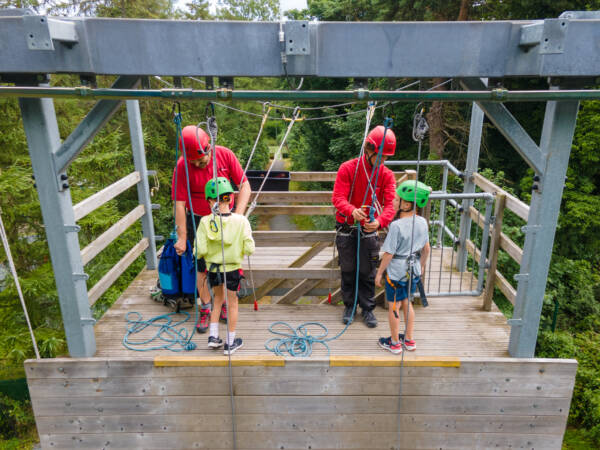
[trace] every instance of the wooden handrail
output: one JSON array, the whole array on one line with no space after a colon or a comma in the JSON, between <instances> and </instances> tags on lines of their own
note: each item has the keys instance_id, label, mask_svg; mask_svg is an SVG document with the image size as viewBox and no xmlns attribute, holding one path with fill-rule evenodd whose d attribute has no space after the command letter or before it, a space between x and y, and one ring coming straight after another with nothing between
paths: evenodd
<instances>
[{"instance_id":1,"label":"wooden handrail","mask_svg":"<svg viewBox=\"0 0 600 450\"><path fill-rule=\"evenodd\" d=\"M514 196L510 194L477 172L473 176L474 181L477 186L485 192L492 193L492 194L499 193L506 195L506 207L524 220L528 222L529 210L529 206Z\"/></svg>"},{"instance_id":2,"label":"wooden handrail","mask_svg":"<svg viewBox=\"0 0 600 450\"><path fill-rule=\"evenodd\" d=\"M75 221L79 220L117 196L126 190L135 185L141 180L140 173L135 171L114 183L73 206Z\"/></svg>"}]
</instances>

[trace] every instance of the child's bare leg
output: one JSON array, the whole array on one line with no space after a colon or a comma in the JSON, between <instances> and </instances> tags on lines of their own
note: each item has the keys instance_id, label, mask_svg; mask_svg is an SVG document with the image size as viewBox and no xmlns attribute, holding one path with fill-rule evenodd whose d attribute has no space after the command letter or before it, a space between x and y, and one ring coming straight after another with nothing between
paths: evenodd
<instances>
[{"instance_id":1,"label":"child's bare leg","mask_svg":"<svg viewBox=\"0 0 600 450\"><path fill-rule=\"evenodd\" d=\"M402 308L404 312L404 320L406 325L406 329L405 340L413 340L414 320L415 316L414 311L414 307L410 301L407 298L402 304Z\"/></svg>"},{"instance_id":2,"label":"child's bare leg","mask_svg":"<svg viewBox=\"0 0 600 450\"><path fill-rule=\"evenodd\" d=\"M227 290L228 300L227 306L228 310L228 322L229 332L235 331L237 323L238 315L238 299L236 291ZM219 317L217 314L217 321Z\"/></svg>"},{"instance_id":3,"label":"child's bare leg","mask_svg":"<svg viewBox=\"0 0 600 450\"><path fill-rule=\"evenodd\" d=\"M398 338L400 323L399 314L398 314L401 302L396 302L396 307L394 308L394 302L388 302L388 316L389 322L392 341L397 342ZM395 310L397 316L393 315Z\"/></svg>"},{"instance_id":4,"label":"child's bare leg","mask_svg":"<svg viewBox=\"0 0 600 450\"><path fill-rule=\"evenodd\" d=\"M208 288L207 276L206 272L197 272L197 287L198 295L201 300L201 304L198 306L204 306L209 305L210 301L210 294Z\"/></svg>"},{"instance_id":5,"label":"child's bare leg","mask_svg":"<svg viewBox=\"0 0 600 450\"><path fill-rule=\"evenodd\" d=\"M223 295L224 286L220 285L213 288L214 294L214 303L210 319L211 324L219 322L219 318L221 309L224 301L224 293Z\"/></svg>"}]
</instances>

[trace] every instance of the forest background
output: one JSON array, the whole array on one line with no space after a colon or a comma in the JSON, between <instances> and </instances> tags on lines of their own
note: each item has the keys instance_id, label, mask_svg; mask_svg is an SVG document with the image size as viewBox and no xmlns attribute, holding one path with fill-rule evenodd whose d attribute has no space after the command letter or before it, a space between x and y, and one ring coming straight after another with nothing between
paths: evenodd
<instances>
[{"instance_id":1,"label":"forest background","mask_svg":"<svg viewBox=\"0 0 600 450\"><path fill-rule=\"evenodd\" d=\"M600 101L581 103L553 252L536 354L540 357L577 358L579 365L565 448L597 448L600 444L600 235ZM54 357L67 351L46 239L18 104L15 99L0 99L0 208L42 357ZM286 12L288 18L327 21L375 21L543 19L557 17L565 10L600 10L600 0L309 0L307 10ZM0 249L0 448L30 448L38 440L25 382L22 361L33 356L32 344L4 253ZM180 10L170 0L77 0L69 2L36 0L0 0L0 9L10 7L29 8L37 12L55 15L203 20L280 20L277 0L225 0L213 11L206 0L193 0ZM358 154L364 126L364 114L353 114L326 120L305 122L295 128L289 142L289 156L293 170L336 170L340 163ZM123 107L68 169L74 204L131 172L133 167L126 114ZM159 174L151 184L161 186L152 201L163 207L154 213L157 234L167 235L173 226L169 184L174 163L175 131L169 103L143 100L141 106L148 167ZM470 115L470 104L433 103L425 105L431 129L424 149L430 159L449 159L458 168L464 167ZM484 175L529 203L533 174L493 126L485 123L480 164ZM217 107L217 117L220 129L218 143L233 148L244 166L259 128L260 119ZM79 222L82 248L138 204L133 188ZM141 226L133 227L86 266L90 287L141 238ZM399 144L394 159L416 159L416 146L410 135L415 104L395 104L385 109L385 114L393 117ZM92 106L89 101L61 100L55 102L61 138L67 137ZM535 140L539 141L544 103L517 103L506 105ZM94 316L100 318L145 264L142 256L94 306ZM281 121L270 121L252 163L252 168L264 168L269 161L269 146L278 145L286 125ZM236 89L282 89L296 84L299 80L235 78ZM345 89L354 84L352 79L305 79L303 89ZM185 124L203 121L206 103L185 102L181 106ZM504 88L548 89L546 82L537 80L504 80ZM394 89L406 85L410 80L370 79L369 89ZM304 113L308 116L339 115L364 109L364 104ZM298 221L300 227L331 230L333 222L327 217ZM506 218L503 231L522 245L517 218ZM77 76L52 76L52 86L72 86L81 83ZM498 262L501 272L512 275L519 269L502 253ZM495 301L508 318L512 314L511 305L497 291ZM172 79L149 78L150 86L157 89L173 83ZM261 115L262 104L246 103L235 106ZM184 87L204 88L203 79L183 79ZM98 86L109 87L115 77L98 77ZM431 184L437 183L436 173L430 170L425 176ZM430 88L445 82L445 78L428 80ZM382 122L384 110L379 109L373 123ZM454 190L461 189L461 179L451 179ZM435 89L453 89L452 81Z\"/></svg>"}]
</instances>

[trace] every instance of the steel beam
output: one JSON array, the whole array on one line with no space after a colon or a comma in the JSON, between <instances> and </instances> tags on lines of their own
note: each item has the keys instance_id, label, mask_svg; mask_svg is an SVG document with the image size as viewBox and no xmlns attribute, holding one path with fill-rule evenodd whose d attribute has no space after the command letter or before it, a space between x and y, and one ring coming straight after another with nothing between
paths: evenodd
<instances>
[{"instance_id":1,"label":"steel beam","mask_svg":"<svg viewBox=\"0 0 600 450\"><path fill-rule=\"evenodd\" d=\"M285 24L285 51L287 74L293 76L344 77L406 77L421 78L444 77L500 77L597 76L600 72L600 56L597 50L598 28L600 21L597 17L587 15L582 18L549 19L537 26L541 31L539 44L522 28L539 23L532 21L448 22L319 22L311 23L290 21ZM0 73L65 73L109 75L210 76L283 76L282 51L278 36L280 27L278 22L191 21L90 18L59 18L63 29L74 23L69 29L71 36L67 42L64 36L56 36L54 50L29 50L28 44L35 19L12 16L0 17ZM44 44L52 37L52 30L48 30ZM34 16L39 22L46 16Z\"/></svg>"},{"instance_id":2,"label":"steel beam","mask_svg":"<svg viewBox=\"0 0 600 450\"><path fill-rule=\"evenodd\" d=\"M65 140L53 157L57 175L66 170L68 166L94 137L118 110L122 102L121 100L100 100L92 109L69 136ZM130 89L135 87L139 82L139 77L122 76L113 84L112 89Z\"/></svg>"},{"instance_id":3,"label":"steel beam","mask_svg":"<svg viewBox=\"0 0 600 450\"><path fill-rule=\"evenodd\" d=\"M541 180L535 183L532 193L528 223L525 229L525 240L520 272L516 277L518 284L513 317L509 322L511 326L509 352L512 357L534 357L540 318L555 234L564 184L575 127L579 103L575 101L547 102L540 147L544 157L544 165L540 174Z\"/></svg>"},{"instance_id":4,"label":"steel beam","mask_svg":"<svg viewBox=\"0 0 600 450\"><path fill-rule=\"evenodd\" d=\"M463 194L471 194L475 192L475 184L473 180L473 174L477 172L480 152L484 114L480 107L474 103L472 107L468 146L465 171L463 172L464 176L464 181ZM470 237L471 227L470 207L473 203L473 199L465 199L462 203L463 212L461 212L459 230L459 246L457 256L457 270L463 273L466 269L468 254L466 243Z\"/></svg>"},{"instance_id":5,"label":"steel beam","mask_svg":"<svg viewBox=\"0 0 600 450\"><path fill-rule=\"evenodd\" d=\"M59 191L58 182L53 167L52 153L60 147L60 140L53 102L51 99L20 99L20 106L34 173L38 187L38 192L51 258L69 352L72 357L91 357L95 354L94 322L88 301L86 282L87 276L84 272L77 233L79 227L75 223L71 197L69 189Z\"/></svg>"},{"instance_id":6,"label":"steel beam","mask_svg":"<svg viewBox=\"0 0 600 450\"><path fill-rule=\"evenodd\" d=\"M141 179L137 184L138 197L140 204L145 207L145 213L141 218L142 224L143 236L148 238L149 245L145 252L147 268L153 270L157 268L157 256L151 203L146 162L142 124L138 100L129 100L126 102L129 125L134 164L135 168L140 174Z\"/></svg>"},{"instance_id":7,"label":"steel beam","mask_svg":"<svg viewBox=\"0 0 600 450\"><path fill-rule=\"evenodd\" d=\"M481 101L477 104L485 113L485 114L498 130L536 173L539 174L542 169L544 163L542 153L538 146L504 105L497 103ZM461 84L467 89L478 90L485 89L486 85L480 80L476 79L462 79Z\"/></svg>"}]
</instances>

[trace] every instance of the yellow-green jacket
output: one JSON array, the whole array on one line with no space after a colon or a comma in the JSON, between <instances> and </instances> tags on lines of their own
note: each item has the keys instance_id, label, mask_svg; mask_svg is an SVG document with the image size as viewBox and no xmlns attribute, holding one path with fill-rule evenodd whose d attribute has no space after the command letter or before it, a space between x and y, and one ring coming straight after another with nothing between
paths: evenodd
<instances>
[{"instance_id":1,"label":"yellow-green jacket","mask_svg":"<svg viewBox=\"0 0 600 450\"><path fill-rule=\"evenodd\" d=\"M223 226L223 237L226 263L225 272L241 269L244 255L249 255L253 253L255 249L255 244L252 236L250 224L245 216L234 213L222 216ZM202 218L198 227L196 237L194 248L194 254L199 258L203 257L208 268L213 264L223 265L223 260L221 242L220 218L211 214ZM211 227L211 220L214 220L212 230ZM217 271L222 271L221 266Z\"/></svg>"}]
</instances>

